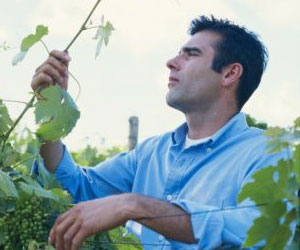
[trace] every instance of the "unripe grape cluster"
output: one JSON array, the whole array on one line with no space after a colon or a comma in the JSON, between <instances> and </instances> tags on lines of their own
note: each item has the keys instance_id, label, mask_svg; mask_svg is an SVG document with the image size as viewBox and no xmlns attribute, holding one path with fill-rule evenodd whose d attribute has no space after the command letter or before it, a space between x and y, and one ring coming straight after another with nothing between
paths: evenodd
<instances>
[{"instance_id":1,"label":"unripe grape cluster","mask_svg":"<svg viewBox=\"0 0 300 250\"><path fill-rule=\"evenodd\" d=\"M49 221L50 215L42 204L42 200L34 195L31 199L27 199L22 202L19 201L17 202L14 210L6 213L0 220L0 227L5 236L4 241L4 250L20 250L27 249L28 245L31 240L35 240L37 242L47 242L48 240Z\"/></svg>"}]
</instances>

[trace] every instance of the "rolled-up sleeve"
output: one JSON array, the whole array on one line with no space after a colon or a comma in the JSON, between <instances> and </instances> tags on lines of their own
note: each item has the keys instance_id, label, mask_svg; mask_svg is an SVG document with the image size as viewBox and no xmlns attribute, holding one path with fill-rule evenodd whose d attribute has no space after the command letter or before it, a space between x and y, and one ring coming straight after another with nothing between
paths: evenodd
<instances>
[{"instance_id":1,"label":"rolled-up sleeve","mask_svg":"<svg viewBox=\"0 0 300 250\"><path fill-rule=\"evenodd\" d=\"M231 247L236 246L241 246L246 236L247 231L252 224L255 218L259 217L260 213L257 208L251 206L254 204L250 201L243 202L237 207L230 207L220 208L215 206L203 205L193 201L182 199L172 202L190 214L191 218L191 223L194 235L197 242L194 249L202 249L200 250L213 249L222 246L226 247L227 242ZM171 244L175 249L182 244L180 242L169 240Z\"/></svg>"}]
</instances>

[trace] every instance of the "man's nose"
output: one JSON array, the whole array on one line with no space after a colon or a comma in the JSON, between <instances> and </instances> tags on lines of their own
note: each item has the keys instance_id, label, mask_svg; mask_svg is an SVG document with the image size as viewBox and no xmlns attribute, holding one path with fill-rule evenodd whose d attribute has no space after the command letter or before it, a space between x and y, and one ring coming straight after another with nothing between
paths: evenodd
<instances>
[{"instance_id":1,"label":"man's nose","mask_svg":"<svg viewBox=\"0 0 300 250\"><path fill-rule=\"evenodd\" d=\"M178 58L176 55L175 57L167 61L166 66L171 70L173 70L178 71L180 68L179 61L178 63Z\"/></svg>"}]
</instances>

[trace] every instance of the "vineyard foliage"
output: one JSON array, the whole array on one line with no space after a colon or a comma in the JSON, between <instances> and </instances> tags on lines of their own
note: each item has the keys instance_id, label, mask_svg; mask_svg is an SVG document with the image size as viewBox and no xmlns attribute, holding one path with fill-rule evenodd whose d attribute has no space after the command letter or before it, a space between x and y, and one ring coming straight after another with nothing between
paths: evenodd
<instances>
[{"instance_id":1,"label":"vineyard foliage","mask_svg":"<svg viewBox=\"0 0 300 250\"><path fill-rule=\"evenodd\" d=\"M31 99L16 120L11 119L8 109L0 98L0 221L0 249L20 250L27 249L31 250L40 249L53 250L52 246L48 245L48 234L57 216L72 206L72 199L67 191L64 191L53 175L46 171L39 153L41 145L47 140L54 141L66 136L71 132L80 116L80 112L72 98L66 91L57 85L34 91ZM125 229L122 227L90 237L84 244L83 249L106 249L110 250L123 249L141 249L137 240L131 235L125 235ZM40 42L47 48L42 38L48 34L48 28L43 25L37 25L35 33L27 36L21 42L20 51L12 60L13 65L20 63L33 45ZM87 148L77 153L73 153L75 159L86 165L94 165L121 151L116 147L104 151L100 154L95 148L87 146ZM26 112L34 108L35 119L38 129L34 132L27 128L22 131L16 132L16 127ZM107 44L113 28L110 22L106 22L106 24L100 25L95 38L101 43ZM68 46L69 49L80 33L89 28L85 26L88 20L87 18L79 32ZM128 242L123 246L113 245L111 241L119 241ZM31 171L34 164L38 170L37 174ZM96 56L102 47L97 45ZM100 1L98 1L89 15L90 16ZM2 47L9 48L5 43Z\"/></svg>"},{"instance_id":2,"label":"vineyard foliage","mask_svg":"<svg viewBox=\"0 0 300 250\"><path fill-rule=\"evenodd\" d=\"M253 226L249 229L247 237L244 243L243 247L248 247L264 242L264 246L260 249L269 250L281 250L286 249L291 250L295 250L299 248L299 204L300 176L300 117L295 120L293 127L286 129L275 127L270 128L264 133L271 139L268 141L269 153L276 153L285 149L288 155L287 159L283 159L279 160L276 166L267 166L254 174L251 182L245 185L239 194L238 203L248 198L255 202L259 207L261 216L255 220Z\"/></svg>"}]
</instances>

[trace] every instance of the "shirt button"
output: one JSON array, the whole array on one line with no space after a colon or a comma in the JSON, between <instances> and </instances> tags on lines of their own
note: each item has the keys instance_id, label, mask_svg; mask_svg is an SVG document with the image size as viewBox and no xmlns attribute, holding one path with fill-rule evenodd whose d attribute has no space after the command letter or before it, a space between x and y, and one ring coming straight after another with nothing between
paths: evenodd
<instances>
[{"instance_id":1,"label":"shirt button","mask_svg":"<svg viewBox=\"0 0 300 250\"><path fill-rule=\"evenodd\" d=\"M212 149L211 148L207 148L206 151L208 153L212 151Z\"/></svg>"},{"instance_id":2,"label":"shirt button","mask_svg":"<svg viewBox=\"0 0 300 250\"><path fill-rule=\"evenodd\" d=\"M159 241L163 241L165 239L164 236L160 235L159 235L158 239Z\"/></svg>"},{"instance_id":3,"label":"shirt button","mask_svg":"<svg viewBox=\"0 0 300 250\"><path fill-rule=\"evenodd\" d=\"M167 197L166 197L168 201L171 201L173 199L172 195L167 195Z\"/></svg>"}]
</instances>

